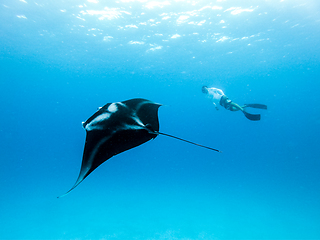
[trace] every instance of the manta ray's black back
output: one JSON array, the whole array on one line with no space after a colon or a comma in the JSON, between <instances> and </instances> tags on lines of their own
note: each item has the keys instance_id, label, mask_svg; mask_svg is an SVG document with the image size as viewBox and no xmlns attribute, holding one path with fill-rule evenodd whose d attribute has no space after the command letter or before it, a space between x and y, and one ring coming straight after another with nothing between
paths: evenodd
<instances>
[{"instance_id":1,"label":"manta ray's black back","mask_svg":"<svg viewBox=\"0 0 320 240\"><path fill-rule=\"evenodd\" d=\"M159 130L158 109L161 105L145 99L137 98L121 102L109 103L102 107L85 122L83 124L87 134L80 173L78 178L75 184L66 194L68 193L78 185L93 171L104 162L115 155L140 145L156 137Z\"/></svg>"}]
</instances>

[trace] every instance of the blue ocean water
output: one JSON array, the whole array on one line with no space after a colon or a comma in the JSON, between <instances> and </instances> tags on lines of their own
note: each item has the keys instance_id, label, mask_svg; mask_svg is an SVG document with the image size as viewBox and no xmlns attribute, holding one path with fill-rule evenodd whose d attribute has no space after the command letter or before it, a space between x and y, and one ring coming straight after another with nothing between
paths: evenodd
<instances>
[{"instance_id":1,"label":"blue ocean water","mask_svg":"<svg viewBox=\"0 0 320 240\"><path fill-rule=\"evenodd\" d=\"M215 1L193 0L158 1L138 0L0 0L0 93L1 103L0 154L1 158L0 179L0 239L260 239L320 239L320 156L319 152L320 112L319 99L320 77L320 2L316 0L219 0ZM98 108L109 102L122 101L137 97L144 98L163 104L159 110L160 131L215 148L223 152L218 153L163 136L111 158L97 169L66 197L56 199L71 188L79 174L85 138L81 123L91 116ZM203 85L222 89L229 98L238 103L260 103L268 105L268 111L253 109L249 112L262 114L261 121L248 121L241 112L231 112L221 108L217 111L201 91Z\"/></svg>"}]
</instances>

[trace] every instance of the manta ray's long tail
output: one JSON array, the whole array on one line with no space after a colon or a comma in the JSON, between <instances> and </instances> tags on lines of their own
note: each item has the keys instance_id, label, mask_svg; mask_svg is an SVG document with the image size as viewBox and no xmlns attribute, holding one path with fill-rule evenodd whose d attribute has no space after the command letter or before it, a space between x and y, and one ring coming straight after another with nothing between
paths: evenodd
<instances>
[{"instance_id":1,"label":"manta ray's long tail","mask_svg":"<svg viewBox=\"0 0 320 240\"><path fill-rule=\"evenodd\" d=\"M181 138L175 136L160 132L155 132L156 134L161 135L167 136L173 138L189 143L197 146L205 148L211 150L219 152L221 152L220 150L209 147L195 143Z\"/></svg>"}]
</instances>

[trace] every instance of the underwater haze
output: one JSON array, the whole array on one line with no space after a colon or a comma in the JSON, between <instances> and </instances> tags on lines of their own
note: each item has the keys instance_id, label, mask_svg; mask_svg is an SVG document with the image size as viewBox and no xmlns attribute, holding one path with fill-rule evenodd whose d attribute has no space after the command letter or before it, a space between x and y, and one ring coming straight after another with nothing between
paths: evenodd
<instances>
[{"instance_id":1,"label":"underwater haze","mask_svg":"<svg viewBox=\"0 0 320 240\"><path fill-rule=\"evenodd\" d=\"M320 0L160 0L156 1L140 0L0 0L0 103L1 109L0 146L0 239L78 239L156 239L207 239L211 240L238 239L320 239L320 159L319 146L320 124ZM66 196L57 199L74 185L80 170L86 134L81 124L105 104L134 98L144 98L163 105L159 109L160 131L220 150L222 154L161 135L137 147L116 155L104 163ZM261 121L250 121L240 112L228 111L220 106L217 111L212 102L201 90L203 85L219 88L233 101L241 105L248 103L266 104L269 110L247 109L251 113L261 113Z\"/></svg>"}]
</instances>

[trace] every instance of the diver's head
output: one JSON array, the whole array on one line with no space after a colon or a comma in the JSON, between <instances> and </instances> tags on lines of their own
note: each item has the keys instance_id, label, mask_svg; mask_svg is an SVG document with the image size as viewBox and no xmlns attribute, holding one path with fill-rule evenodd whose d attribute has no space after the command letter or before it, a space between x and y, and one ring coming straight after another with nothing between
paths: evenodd
<instances>
[{"instance_id":1,"label":"diver's head","mask_svg":"<svg viewBox=\"0 0 320 240\"><path fill-rule=\"evenodd\" d=\"M208 94L208 87L207 86L203 86L202 88L202 92L206 94Z\"/></svg>"}]
</instances>

